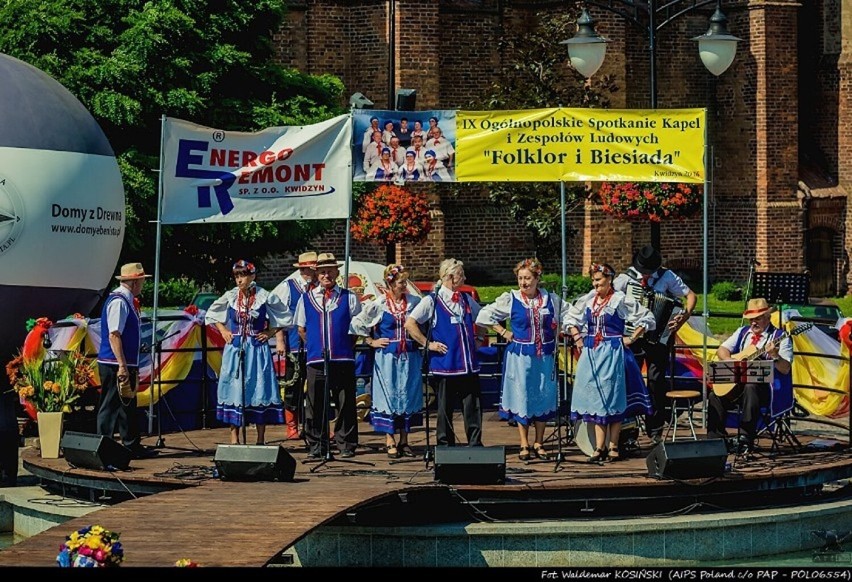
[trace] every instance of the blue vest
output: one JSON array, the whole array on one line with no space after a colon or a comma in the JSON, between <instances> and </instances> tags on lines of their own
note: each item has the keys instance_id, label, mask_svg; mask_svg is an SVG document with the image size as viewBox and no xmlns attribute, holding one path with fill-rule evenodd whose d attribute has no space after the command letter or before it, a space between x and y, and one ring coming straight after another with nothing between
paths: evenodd
<instances>
[{"instance_id":1,"label":"blue vest","mask_svg":"<svg viewBox=\"0 0 852 582\"><path fill-rule=\"evenodd\" d=\"M304 285L299 281L305 281L302 279L289 279L287 282L290 288L289 300L287 306L291 314L295 313L298 302L301 297L304 293L303 289ZM304 346L301 346L301 339L298 333L298 327L294 325L287 333L288 351L295 352L304 351Z\"/></svg>"},{"instance_id":2,"label":"blue vest","mask_svg":"<svg viewBox=\"0 0 852 582\"><path fill-rule=\"evenodd\" d=\"M127 367L138 367L141 342L141 321L131 301L125 298L122 294L114 292L109 295L102 308L100 324L101 332L101 340L98 355L98 362L113 364L118 364L118 360L112 349L109 339L109 332L107 320L107 309L110 302L118 300L128 303L128 314L121 334L122 345Z\"/></svg>"},{"instance_id":3,"label":"blue vest","mask_svg":"<svg viewBox=\"0 0 852 582\"><path fill-rule=\"evenodd\" d=\"M350 290L339 289L336 308L325 312L327 325L323 322L323 308L321 300L317 299L313 293L307 293L304 300L307 362L309 364L323 363L323 347L327 345L329 349L329 361L355 361L354 344L354 337L349 334L351 318L349 303ZM328 330L329 340L325 341L326 326Z\"/></svg>"},{"instance_id":4,"label":"blue vest","mask_svg":"<svg viewBox=\"0 0 852 582\"><path fill-rule=\"evenodd\" d=\"M524 355L535 355L535 338L533 334L532 319L532 309L528 307L512 293L511 320L511 325L513 336L513 343L520 344L520 353ZM542 305L542 309L547 309L548 313L542 318L542 354L547 355L554 353L556 342L556 333L554 323L554 307L552 295L548 293L546 302Z\"/></svg>"},{"instance_id":5,"label":"blue vest","mask_svg":"<svg viewBox=\"0 0 852 582\"><path fill-rule=\"evenodd\" d=\"M436 306L435 311L434 326L432 332L432 341L437 341L446 345L448 349L446 354L429 351L429 363L431 372L437 375L462 375L476 373L480 371L476 350L475 341L474 322L466 293L460 293L460 297L463 314L462 321L457 323L452 322L456 316L448 308L439 295L435 292L432 296Z\"/></svg>"},{"instance_id":6,"label":"blue vest","mask_svg":"<svg viewBox=\"0 0 852 582\"><path fill-rule=\"evenodd\" d=\"M372 337L377 338L388 338L391 342L380 350L384 353L396 354L402 352L413 352L415 349L413 340L409 339L405 331L404 326L408 313L404 314L401 321L387 311L383 311L381 319L374 328ZM411 308L416 305L416 301L408 305L407 311L410 312ZM407 338L403 346L399 346L403 338Z\"/></svg>"}]
</instances>

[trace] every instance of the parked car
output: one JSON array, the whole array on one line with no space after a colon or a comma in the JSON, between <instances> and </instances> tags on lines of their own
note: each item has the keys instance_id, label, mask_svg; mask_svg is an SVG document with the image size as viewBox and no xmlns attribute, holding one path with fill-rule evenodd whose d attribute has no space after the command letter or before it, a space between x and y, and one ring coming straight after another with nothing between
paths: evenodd
<instances>
[{"instance_id":1,"label":"parked car","mask_svg":"<svg viewBox=\"0 0 852 582\"><path fill-rule=\"evenodd\" d=\"M189 305L194 305L200 310L207 310L210 306L219 296L219 294L208 292L202 292L200 291L195 293Z\"/></svg>"},{"instance_id":2,"label":"parked car","mask_svg":"<svg viewBox=\"0 0 852 582\"><path fill-rule=\"evenodd\" d=\"M430 293L434 290L435 281L414 281L414 284L422 294ZM480 298L477 290L474 286L468 285L461 285L459 290L468 294L476 301L480 303Z\"/></svg>"},{"instance_id":3,"label":"parked car","mask_svg":"<svg viewBox=\"0 0 852 582\"><path fill-rule=\"evenodd\" d=\"M814 323L816 327L834 339L838 339L838 335L839 331L836 326L837 322L844 317L840 308L835 302L828 299L814 298L809 298L808 304L787 304L783 305L783 310L796 310L799 315L791 317L791 321L798 321Z\"/></svg>"}]
</instances>

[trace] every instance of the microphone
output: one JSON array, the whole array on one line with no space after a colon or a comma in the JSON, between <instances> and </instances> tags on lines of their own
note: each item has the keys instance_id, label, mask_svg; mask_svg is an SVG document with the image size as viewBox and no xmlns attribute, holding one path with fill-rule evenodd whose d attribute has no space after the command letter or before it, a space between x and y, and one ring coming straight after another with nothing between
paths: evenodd
<instances>
[{"instance_id":1,"label":"microphone","mask_svg":"<svg viewBox=\"0 0 852 582\"><path fill-rule=\"evenodd\" d=\"M52 342L46 330L44 334L43 333L43 337L42 344L44 349L50 349L52 346Z\"/></svg>"},{"instance_id":2,"label":"microphone","mask_svg":"<svg viewBox=\"0 0 852 582\"><path fill-rule=\"evenodd\" d=\"M751 261L751 263L757 266L761 266L761 263L755 258L754 257Z\"/></svg>"},{"instance_id":3,"label":"microphone","mask_svg":"<svg viewBox=\"0 0 852 582\"><path fill-rule=\"evenodd\" d=\"M442 282L443 281L439 280L434 284L433 289L433 290L436 294L439 291L442 286Z\"/></svg>"}]
</instances>

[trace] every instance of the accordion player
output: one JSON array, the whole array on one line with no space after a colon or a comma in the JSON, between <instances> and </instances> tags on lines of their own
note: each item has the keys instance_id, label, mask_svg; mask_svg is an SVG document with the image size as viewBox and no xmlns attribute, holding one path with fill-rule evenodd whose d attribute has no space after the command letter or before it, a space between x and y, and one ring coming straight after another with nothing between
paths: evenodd
<instances>
[{"instance_id":1,"label":"accordion player","mask_svg":"<svg viewBox=\"0 0 852 582\"><path fill-rule=\"evenodd\" d=\"M670 297L664 293L656 292L650 289L641 287L638 283L629 282L626 293L653 313L656 324L656 329L644 333L643 338L647 341L655 343L665 344L669 342L673 330L669 327L669 323L683 311L683 304L680 300ZM625 328L625 333L629 334L633 332L632 326L628 324Z\"/></svg>"}]
</instances>

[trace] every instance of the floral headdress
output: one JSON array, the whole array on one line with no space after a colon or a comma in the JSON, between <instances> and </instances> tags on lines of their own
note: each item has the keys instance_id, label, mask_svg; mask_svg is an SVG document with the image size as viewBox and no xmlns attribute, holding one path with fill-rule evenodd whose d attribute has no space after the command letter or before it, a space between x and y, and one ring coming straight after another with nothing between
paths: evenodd
<instances>
[{"instance_id":1,"label":"floral headdress","mask_svg":"<svg viewBox=\"0 0 852 582\"><path fill-rule=\"evenodd\" d=\"M388 283L392 283L401 273L405 272L405 267L402 265L396 264L398 265L391 265L385 269L385 278Z\"/></svg>"},{"instance_id":2,"label":"floral headdress","mask_svg":"<svg viewBox=\"0 0 852 582\"><path fill-rule=\"evenodd\" d=\"M602 263L592 263L590 270L590 275L598 272L602 273L606 277L614 277L615 274L613 269L607 265Z\"/></svg>"},{"instance_id":3,"label":"floral headdress","mask_svg":"<svg viewBox=\"0 0 852 582\"><path fill-rule=\"evenodd\" d=\"M256 274L256 268L254 264L245 260L241 259L233 264L232 270L235 272L244 272L250 275Z\"/></svg>"},{"instance_id":4,"label":"floral headdress","mask_svg":"<svg viewBox=\"0 0 852 582\"><path fill-rule=\"evenodd\" d=\"M514 270L516 275L520 270L525 269L529 271L534 275L538 277L542 276L543 268L541 262L536 258L529 258L521 261L517 264Z\"/></svg>"}]
</instances>

